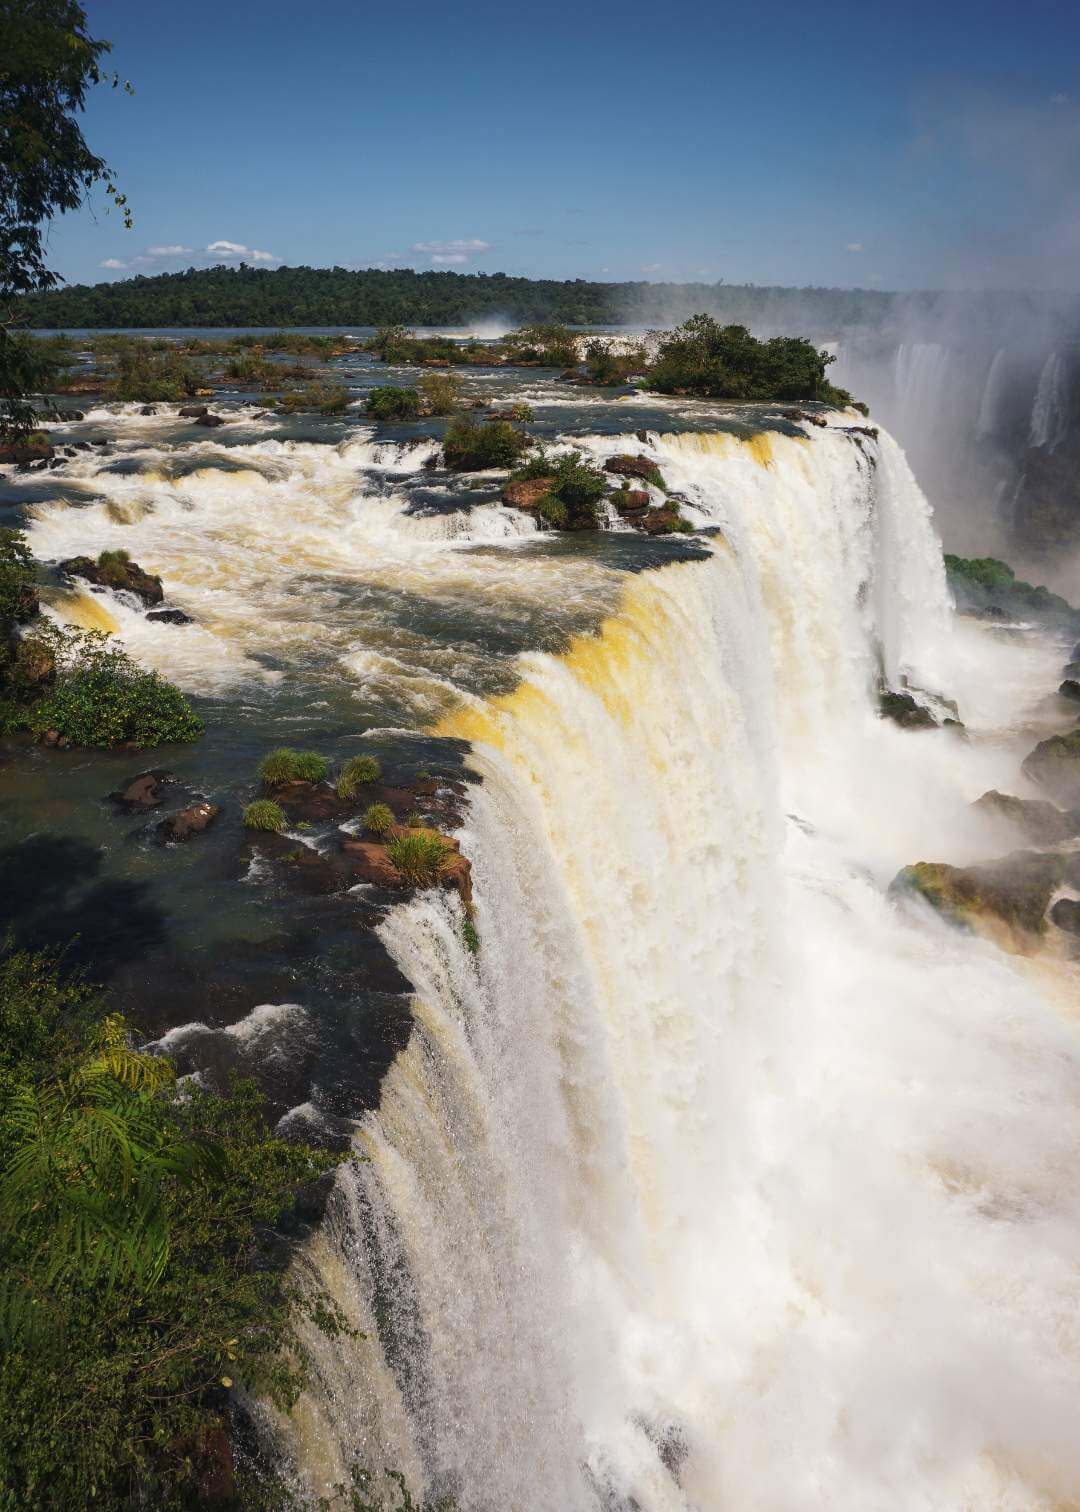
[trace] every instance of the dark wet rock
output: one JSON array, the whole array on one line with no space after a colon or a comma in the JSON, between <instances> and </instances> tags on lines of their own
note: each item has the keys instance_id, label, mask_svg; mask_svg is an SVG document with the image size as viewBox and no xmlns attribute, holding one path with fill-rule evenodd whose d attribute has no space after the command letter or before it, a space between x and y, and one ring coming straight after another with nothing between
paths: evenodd
<instances>
[{"instance_id":1,"label":"dark wet rock","mask_svg":"<svg viewBox=\"0 0 1080 1512\"><path fill-rule=\"evenodd\" d=\"M641 516L649 508L650 496L646 490L619 489L612 492L609 497L614 507L622 518ZM635 518L635 523L639 523Z\"/></svg>"},{"instance_id":2,"label":"dark wet rock","mask_svg":"<svg viewBox=\"0 0 1080 1512\"><path fill-rule=\"evenodd\" d=\"M535 512L543 498L549 493L556 480L552 477L541 477L533 479L508 481L503 489L502 500L505 505L527 512Z\"/></svg>"},{"instance_id":3,"label":"dark wet rock","mask_svg":"<svg viewBox=\"0 0 1080 1512\"><path fill-rule=\"evenodd\" d=\"M208 407L205 405L187 405L179 408L178 415L181 418L199 418L208 414Z\"/></svg>"},{"instance_id":4,"label":"dark wet rock","mask_svg":"<svg viewBox=\"0 0 1080 1512\"><path fill-rule=\"evenodd\" d=\"M1067 933L1080 936L1080 901L1063 898L1056 901L1050 909L1050 918L1057 927Z\"/></svg>"},{"instance_id":5,"label":"dark wet rock","mask_svg":"<svg viewBox=\"0 0 1080 1512\"><path fill-rule=\"evenodd\" d=\"M1050 793L1053 798L1070 808L1080 806L1080 726L1064 734L1055 735L1039 743L1021 765L1025 776Z\"/></svg>"},{"instance_id":6,"label":"dark wet rock","mask_svg":"<svg viewBox=\"0 0 1080 1512\"><path fill-rule=\"evenodd\" d=\"M982 795L972 806L978 813L1006 822L1037 845L1055 845L1080 835L1080 811L1063 811L1047 800L1023 799L991 790Z\"/></svg>"},{"instance_id":7,"label":"dark wet rock","mask_svg":"<svg viewBox=\"0 0 1080 1512\"><path fill-rule=\"evenodd\" d=\"M194 420L194 424L200 426L208 428L220 427L226 423L225 418L219 415L209 413L205 413Z\"/></svg>"},{"instance_id":8,"label":"dark wet rock","mask_svg":"<svg viewBox=\"0 0 1080 1512\"><path fill-rule=\"evenodd\" d=\"M650 437L647 430L642 429L636 431L635 434L636 439L642 444L650 444Z\"/></svg>"},{"instance_id":9,"label":"dark wet rock","mask_svg":"<svg viewBox=\"0 0 1080 1512\"><path fill-rule=\"evenodd\" d=\"M108 795L110 800L126 811L147 810L161 805L166 799L165 789L175 784L177 779L174 773L163 769L155 769L138 774L119 789Z\"/></svg>"},{"instance_id":10,"label":"dark wet rock","mask_svg":"<svg viewBox=\"0 0 1080 1512\"><path fill-rule=\"evenodd\" d=\"M1066 678L1060 685L1058 691L1061 696L1073 702L1080 702L1080 682L1072 678Z\"/></svg>"},{"instance_id":11,"label":"dark wet rock","mask_svg":"<svg viewBox=\"0 0 1080 1512\"><path fill-rule=\"evenodd\" d=\"M34 432L4 445L0 445L0 462L25 467L35 463L43 463L52 457L53 449L48 435L43 432Z\"/></svg>"},{"instance_id":12,"label":"dark wet rock","mask_svg":"<svg viewBox=\"0 0 1080 1512\"><path fill-rule=\"evenodd\" d=\"M78 557L61 562L59 571L70 576L80 577L97 585L130 592L148 605L160 604L165 596L160 577L147 572L134 562L112 561L104 566L88 557Z\"/></svg>"},{"instance_id":13,"label":"dark wet rock","mask_svg":"<svg viewBox=\"0 0 1080 1512\"><path fill-rule=\"evenodd\" d=\"M938 727L938 723L929 709L920 703L909 693L885 689L879 695L879 712L881 717L889 719L904 729L933 729Z\"/></svg>"},{"instance_id":14,"label":"dark wet rock","mask_svg":"<svg viewBox=\"0 0 1080 1512\"><path fill-rule=\"evenodd\" d=\"M644 514L632 516L633 521L646 534L650 536L690 533L692 528L680 515L676 506L668 505L661 508L646 510Z\"/></svg>"},{"instance_id":15,"label":"dark wet rock","mask_svg":"<svg viewBox=\"0 0 1080 1512\"><path fill-rule=\"evenodd\" d=\"M604 471L620 476L638 478L650 483L659 488L664 488L663 478L656 463L648 457L620 454L607 459L604 464Z\"/></svg>"},{"instance_id":16,"label":"dark wet rock","mask_svg":"<svg viewBox=\"0 0 1080 1512\"><path fill-rule=\"evenodd\" d=\"M177 625L187 625L195 622L192 617L177 609L152 610L146 614L146 620Z\"/></svg>"},{"instance_id":17,"label":"dark wet rock","mask_svg":"<svg viewBox=\"0 0 1080 1512\"><path fill-rule=\"evenodd\" d=\"M200 801L163 820L158 827L158 832L166 842L184 842L205 831L220 814L220 807L207 801Z\"/></svg>"},{"instance_id":18,"label":"dark wet rock","mask_svg":"<svg viewBox=\"0 0 1080 1512\"><path fill-rule=\"evenodd\" d=\"M148 404L141 407L139 412L141 416L153 416L157 414L157 410L156 406Z\"/></svg>"},{"instance_id":19,"label":"dark wet rock","mask_svg":"<svg viewBox=\"0 0 1080 1512\"><path fill-rule=\"evenodd\" d=\"M40 744L49 748L64 750L70 749L72 742L53 727L43 732L40 738Z\"/></svg>"},{"instance_id":20,"label":"dark wet rock","mask_svg":"<svg viewBox=\"0 0 1080 1512\"><path fill-rule=\"evenodd\" d=\"M1018 851L1000 859L965 868L934 862L919 862L900 871L889 889L894 894L914 894L922 897L951 922L983 934L1011 952L1025 953L1036 947L1046 927L1046 910L1054 893L1067 875L1066 857L1056 853Z\"/></svg>"}]
</instances>

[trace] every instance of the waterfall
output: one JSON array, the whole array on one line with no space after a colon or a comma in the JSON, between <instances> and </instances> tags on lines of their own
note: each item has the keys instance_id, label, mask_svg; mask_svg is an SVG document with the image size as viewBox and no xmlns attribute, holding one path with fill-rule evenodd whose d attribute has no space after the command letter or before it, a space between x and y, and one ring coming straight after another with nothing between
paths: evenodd
<instances>
[{"instance_id":1,"label":"waterfall","mask_svg":"<svg viewBox=\"0 0 1080 1512\"><path fill-rule=\"evenodd\" d=\"M976 438L980 440L991 438L997 434L1001 427L1007 387L1008 349L1003 347L996 352L989 368L980 401L975 430Z\"/></svg>"},{"instance_id":2,"label":"waterfall","mask_svg":"<svg viewBox=\"0 0 1080 1512\"><path fill-rule=\"evenodd\" d=\"M415 1029L363 1123L310 1260L364 1337L314 1340L316 1377L288 1426L305 1485L323 1494L355 1464L399 1467L420 1499L451 1495L461 1512L668 1512L801 1508L1048 1507L1080 1492L1075 1280L1079 1058L1073 1036L1027 966L889 902L884 888L897 866L933 849L970 796L966 749L944 733L910 736L875 718L874 689L881 670L962 694L975 652L953 623L930 513L895 443L834 427L812 437L662 436L654 456L696 520L717 526L709 558L631 577L616 614L561 655L527 654L513 693L462 707L439 730L470 742L477 783L460 839L474 866L479 955L465 949L457 898L428 892L389 913L382 936L415 988ZM595 455L627 447L626 437L589 440Z\"/></svg>"},{"instance_id":3,"label":"waterfall","mask_svg":"<svg viewBox=\"0 0 1080 1512\"><path fill-rule=\"evenodd\" d=\"M1060 445L1068 433L1069 422L1068 386L1065 365L1058 352L1052 352L1047 358L1040 375L1032 410L1029 440L1032 447L1053 450Z\"/></svg>"}]
</instances>

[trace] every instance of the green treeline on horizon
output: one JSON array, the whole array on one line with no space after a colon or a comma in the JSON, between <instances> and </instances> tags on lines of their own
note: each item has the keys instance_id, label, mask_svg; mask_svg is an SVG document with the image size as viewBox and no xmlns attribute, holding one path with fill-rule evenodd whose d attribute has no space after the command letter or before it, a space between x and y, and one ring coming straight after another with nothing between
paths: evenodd
<instances>
[{"instance_id":1,"label":"green treeline on horizon","mask_svg":"<svg viewBox=\"0 0 1080 1512\"><path fill-rule=\"evenodd\" d=\"M596 283L579 280L537 280L494 273L294 267L269 270L242 265L189 270L90 285L72 285L28 296L20 302L20 313L28 327L41 329L265 326L275 328L306 326L458 325L490 316L518 322L556 321L575 326L623 324L661 325L703 309L730 322L826 332L850 324L881 324L898 296L880 291L814 288L796 289L718 284Z\"/></svg>"}]
</instances>

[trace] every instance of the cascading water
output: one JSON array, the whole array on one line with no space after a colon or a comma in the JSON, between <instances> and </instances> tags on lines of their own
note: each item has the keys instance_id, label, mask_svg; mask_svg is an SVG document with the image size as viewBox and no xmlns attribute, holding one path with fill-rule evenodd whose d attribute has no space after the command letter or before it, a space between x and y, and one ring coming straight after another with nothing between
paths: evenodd
<instances>
[{"instance_id":1,"label":"cascading water","mask_svg":"<svg viewBox=\"0 0 1080 1512\"><path fill-rule=\"evenodd\" d=\"M1069 430L1069 412L1066 367L1058 352L1051 352L1042 368L1032 409L1029 440L1032 447L1054 450L1063 442Z\"/></svg>"},{"instance_id":2,"label":"cascading water","mask_svg":"<svg viewBox=\"0 0 1080 1512\"><path fill-rule=\"evenodd\" d=\"M389 915L382 936L415 988L415 1029L365 1121L309 1260L365 1337L314 1341L317 1377L287 1428L306 1485L325 1492L355 1464L399 1467L420 1497L450 1494L463 1512L585 1512L589 1509L1052 1508L1080 1496L1075 1261L1080 1202L1070 1170L1080 1135L1080 1054L1050 973L890 904L883 888L899 864L936 850L968 800L1016 769L1007 740L966 748L943 732L912 737L875 718L878 674L956 693L975 732L1002 719L977 679L988 654L976 631L953 627L929 510L890 439L828 430L810 439L679 435L653 448L666 477L719 532L709 558L633 578L616 613L562 656L525 655L515 692L462 706L439 729L469 742L479 776L461 841L474 866L479 955L465 949L459 903L428 893ZM995 686L1032 679L1038 660L995 649ZM625 448L625 437L588 442L596 455Z\"/></svg>"}]
</instances>

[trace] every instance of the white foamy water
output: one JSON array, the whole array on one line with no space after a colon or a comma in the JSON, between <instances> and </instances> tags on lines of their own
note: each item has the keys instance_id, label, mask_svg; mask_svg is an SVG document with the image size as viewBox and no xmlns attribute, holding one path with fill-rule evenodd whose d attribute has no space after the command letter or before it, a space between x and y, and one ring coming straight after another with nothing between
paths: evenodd
<instances>
[{"instance_id":1,"label":"white foamy water","mask_svg":"<svg viewBox=\"0 0 1080 1512\"><path fill-rule=\"evenodd\" d=\"M388 1074L311 1258L366 1338L315 1342L318 1379L292 1419L291 1441L308 1486L325 1492L354 1463L402 1468L418 1496L452 1492L463 1512L673 1512L1064 1508L1080 1500L1080 1349L1075 1296L1079 1224L1080 1056L1067 967L1021 960L890 901L884 887L899 864L979 842L965 805L991 782L1016 791L1017 754L1003 689L1050 687L1051 656L953 623L928 510L895 446L829 431L807 440L682 436L655 443L664 474L722 534L710 559L633 579L615 615L563 657L525 656L516 692L449 717L442 732L470 740L479 775L461 842L474 863L479 957L465 951L457 901L426 894L388 916L382 936L416 989L414 1035ZM958 699L974 739L902 732L876 719L874 694L880 670Z\"/></svg>"}]
</instances>

